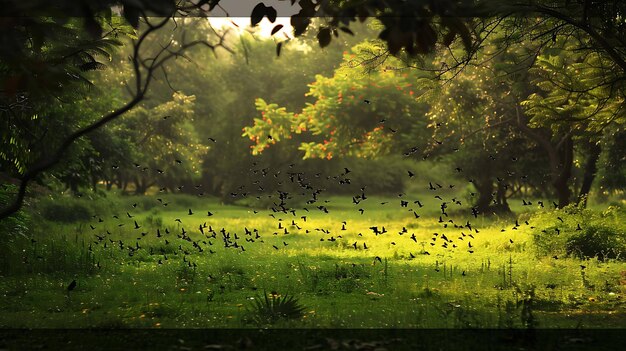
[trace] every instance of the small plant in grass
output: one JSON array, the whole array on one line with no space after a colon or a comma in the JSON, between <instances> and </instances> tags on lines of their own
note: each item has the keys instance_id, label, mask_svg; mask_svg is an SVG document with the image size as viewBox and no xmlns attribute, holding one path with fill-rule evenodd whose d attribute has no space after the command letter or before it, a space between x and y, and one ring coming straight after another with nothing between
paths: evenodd
<instances>
[{"instance_id":1,"label":"small plant in grass","mask_svg":"<svg viewBox=\"0 0 626 351\"><path fill-rule=\"evenodd\" d=\"M246 321L253 324L260 325L269 325L274 324L282 320L290 320L299 319L303 317L306 308L300 304L299 300L293 296L286 294L282 297L276 293L266 294L265 292L263 297L257 296L252 304L248 309Z\"/></svg>"},{"instance_id":2,"label":"small plant in grass","mask_svg":"<svg viewBox=\"0 0 626 351\"><path fill-rule=\"evenodd\" d=\"M535 285L531 284L525 284L523 285L515 284L515 290L518 295L518 299L516 305L517 309L521 309L520 314L520 320L524 328L529 329L535 329L538 323L536 319L533 314L535 303L536 289Z\"/></svg>"}]
</instances>

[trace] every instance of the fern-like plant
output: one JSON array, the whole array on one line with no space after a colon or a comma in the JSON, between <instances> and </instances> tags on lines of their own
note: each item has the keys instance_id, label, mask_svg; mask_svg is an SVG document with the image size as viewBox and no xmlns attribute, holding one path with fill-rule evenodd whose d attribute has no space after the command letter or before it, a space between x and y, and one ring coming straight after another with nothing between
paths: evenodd
<instances>
[{"instance_id":1,"label":"fern-like plant","mask_svg":"<svg viewBox=\"0 0 626 351\"><path fill-rule=\"evenodd\" d=\"M296 297L287 295L281 296L277 294L271 294L268 296L265 292L264 297L257 296L254 301L248 309L248 316L247 321L254 324L261 325L273 324L281 320L298 319L302 317L306 308L300 304L300 303Z\"/></svg>"}]
</instances>

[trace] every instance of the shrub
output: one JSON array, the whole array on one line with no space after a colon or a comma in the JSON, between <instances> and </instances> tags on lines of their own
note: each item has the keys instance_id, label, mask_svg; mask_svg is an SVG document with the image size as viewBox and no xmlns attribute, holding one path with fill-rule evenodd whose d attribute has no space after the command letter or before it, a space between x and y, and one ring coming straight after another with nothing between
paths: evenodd
<instances>
[{"instance_id":1,"label":"shrub","mask_svg":"<svg viewBox=\"0 0 626 351\"><path fill-rule=\"evenodd\" d=\"M280 320L299 319L302 317L306 308L301 305L297 298L286 294L282 297L279 295L272 293L270 298L266 293L263 298L257 296L252 305L248 310L248 322L260 325L274 324Z\"/></svg>"},{"instance_id":2,"label":"shrub","mask_svg":"<svg viewBox=\"0 0 626 351\"><path fill-rule=\"evenodd\" d=\"M69 198L59 198L55 199L49 199L43 200L38 204L39 212L44 219L59 222L66 222L85 221L90 220L94 213L94 212L87 202Z\"/></svg>"},{"instance_id":3,"label":"shrub","mask_svg":"<svg viewBox=\"0 0 626 351\"><path fill-rule=\"evenodd\" d=\"M20 210L11 216L0 221L0 233L7 234L13 234L25 235L28 230L29 218L24 212ZM4 185L0 190L0 206L5 206L17 191L17 187L13 185Z\"/></svg>"},{"instance_id":4,"label":"shrub","mask_svg":"<svg viewBox=\"0 0 626 351\"><path fill-rule=\"evenodd\" d=\"M559 210L548 211L535 214L529 220L536 228L533 233L533 241L538 255L568 255L582 259L597 257L602 260L609 259L623 259L622 255L626 250L626 236L623 223L624 210L618 207L610 207L603 211L597 211L581 208L571 205Z\"/></svg>"},{"instance_id":5,"label":"shrub","mask_svg":"<svg viewBox=\"0 0 626 351\"><path fill-rule=\"evenodd\" d=\"M571 236L567 240L565 245L566 253L582 259L593 257L598 257L600 260L625 258L620 256L626 251L626 245L624 233L621 233L616 229L600 225L591 225Z\"/></svg>"},{"instance_id":6,"label":"shrub","mask_svg":"<svg viewBox=\"0 0 626 351\"><path fill-rule=\"evenodd\" d=\"M157 209L152 209L151 214L146 217L146 223L150 226L154 228L159 228L163 227L163 219L160 213Z\"/></svg>"},{"instance_id":7,"label":"shrub","mask_svg":"<svg viewBox=\"0 0 626 351\"><path fill-rule=\"evenodd\" d=\"M157 208L158 205L160 205L155 198L151 196L146 196L141 195L137 196L129 196L124 198L124 202L126 202L129 204L124 204L126 208L128 208L136 204L139 209L148 211Z\"/></svg>"}]
</instances>

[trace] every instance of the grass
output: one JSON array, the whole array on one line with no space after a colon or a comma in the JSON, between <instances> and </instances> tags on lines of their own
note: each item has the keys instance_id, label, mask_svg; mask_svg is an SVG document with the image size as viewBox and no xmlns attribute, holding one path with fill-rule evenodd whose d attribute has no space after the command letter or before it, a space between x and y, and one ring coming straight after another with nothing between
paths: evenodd
<instances>
[{"instance_id":1,"label":"grass","mask_svg":"<svg viewBox=\"0 0 626 351\"><path fill-rule=\"evenodd\" d=\"M545 328L626 328L624 261L587 259L563 256L556 259L537 250L532 237L537 229L551 226L556 216L569 223L581 214L550 212L535 214L513 202L511 207L520 214L519 218L477 218L449 209L451 222L439 223L439 202L426 192L417 196L372 197L355 206L349 197L320 198L330 213L324 213L311 205L293 215L239 206L221 206L217 200L167 196L170 206L161 206L155 196L142 198L137 208L132 197L116 199L117 207L86 222L60 223L36 219L28 236L11 236L1 246L6 254L0 260L0 328L144 328L251 327L246 321L248 309L263 293L293 296L305 308L300 318L278 320L273 326L295 328L467 328L528 328L528 313L532 313L533 325ZM623 232L626 215L620 208L605 216L588 217ZM220 228L238 236L246 249L224 248ZM446 234L458 247L442 248L440 238L431 246L433 233ZM216 239L203 236L197 228L205 223L216 231ZM247 243L245 229L257 229L261 238ZM400 199L409 200L420 218L400 206ZM386 234L375 235L370 226L386 227ZM453 225L465 225L468 220L480 233ZM67 285L75 279L79 285L68 293ZM184 227L191 242L178 237ZM425 205L419 209L411 202L417 198ZM516 219L523 225L512 230ZM134 220L141 226L134 230ZM195 214L187 215L190 206Z\"/></svg>"}]
</instances>

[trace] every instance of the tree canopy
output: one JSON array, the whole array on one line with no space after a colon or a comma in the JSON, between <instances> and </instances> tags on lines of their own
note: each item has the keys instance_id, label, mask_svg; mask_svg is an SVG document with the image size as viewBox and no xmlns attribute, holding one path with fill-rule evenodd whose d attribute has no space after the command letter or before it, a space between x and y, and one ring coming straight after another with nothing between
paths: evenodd
<instances>
[{"instance_id":1,"label":"tree canopy","mask_svg":"<svg viewBox=\"0 0 626 351\"><path fill-rule=\"evenodd\" d=\"M512 84L511 96L504 89L501 102L516 96L514 107L506 115L516 114L518 131L528 136L547 151L552 169L551 182L559 190L560 206L570 201L567 183L570 166L575 160L574 143L585 141L578 150L588 155L589 174L595 174L594 165L603 150L599 145L607 134L619 134L623 129L624 74L626 69L624 26L625 4L620 0L532 1L523 3L494 1L322 1L302 0L290 2L300 11L290 17L295 37L310 36L322 49L341 38L355 34L356 22L375 17L379 23L376 36L380 41L363 44L355 53L366 65L416 67L433 73L433 78L451 81L469 67L502 55L514 58L493 69L512 76L516 70L528 72L522 80L530 90ZM152 83L158 79L169 82L165 63L185 56L192 47L203 47L214 53L221 48L227 49L224 36L217 33L211 37L182 35L159 44L148 39L161 29L185 27L184 17L201 16L220 9L227 0L193 1L96 1L90 0L49 2L4 0L0 56L1 103L4 123L0 161L3 173L18 179L20 186L15 200L2 211L3 218L19 209L27 184L55 166L91 133L140 105ZM316 100L303 107L290 106L301 113L291 113L263 100L257 100L257 108L268 114L243 133L257 142L252 151L258 152L270 144L306 130L313 135L296 141L305 157L344 155L372 156L381 150L396 150L403 147L427 121L418 117L425 108L415 97L419 93L415 80L423 79L422 74L411 70L400 75L383 69L370 74L346 74L340 69L328 78L319 77L309 88L308 98ZM132 79L127 82L127 94L112 100L118 106L79 116L68 106L83 99L93 87L93 72L107 68L122 40L133 40L130 56ZM259 4L250 11L251 24L256 24L266 17L272 22L280 15L272 5ZM73 179L82 166L68 164L63 178ZM498 113L501 108L479 98L480 104ZM280 55L287 40L276 40L276 54ZM100 152L94 149L86 162L94 163ZM382 104L383 99L365 97L375 94L395 103ZM150 106L148 112L159 113L159 106ZM242 40L241 48L247 58L246 45ZM381 81L372 84L371 74ZM368 51L376 54L368 58L363 55ZM416 144L408 150L421 148ZM195 153L179 152L189 156Z\"/></svg>"}]
</instances>

